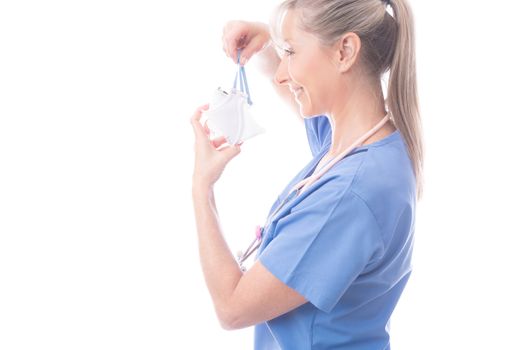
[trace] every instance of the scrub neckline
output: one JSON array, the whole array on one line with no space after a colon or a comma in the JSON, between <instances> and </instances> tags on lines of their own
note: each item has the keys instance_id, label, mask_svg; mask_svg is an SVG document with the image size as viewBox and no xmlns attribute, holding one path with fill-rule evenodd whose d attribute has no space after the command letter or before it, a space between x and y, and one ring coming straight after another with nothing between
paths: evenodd
<instances>
[{"instance_id":1,"label":"scrub neckline","mask_svg":"<svg viewBox=\"0 0 525 350\"><path fill-rule=\"evenodd\" d=\"M399 129L397 129L391 133L383 138L372 143L356 147L348 154L342 158L345 158L356 153L359 153L368 149L372 147L377 147L390 142L396 137L400 134ZM318 157L313 163L312 167L307 171L306 176L303 177L303 179L313 174L321 159L326 155L329 150L331 143L324 147L322 151L318 153ZM329 163L325 163L321 169L325 167Z\"/></svg>"},{"instance_id":2,"label":"scrub neckline","mask_svg":"<svg viewBox=\"0 0 525 350\"><path fill-rule=\"evenodd\" d=\"M367 148L380 146L387 143L391 142L394 138L395 137L400 134L399 129L396 129L396 130L381 139L369 144L359 146L354 148L352 151L353 152L356 150L364 149ZM327 145L323 151L327 148L329 149L331 142Z\"/></svg>"}]
</instances>

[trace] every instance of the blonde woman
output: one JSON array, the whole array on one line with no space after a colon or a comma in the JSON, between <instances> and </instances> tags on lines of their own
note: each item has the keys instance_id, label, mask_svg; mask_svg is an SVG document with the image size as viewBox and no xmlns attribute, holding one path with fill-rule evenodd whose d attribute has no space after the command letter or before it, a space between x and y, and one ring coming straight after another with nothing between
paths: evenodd
<instances>
[{"instance_id":1,"label":"blonde woman","mask_svg":"<svg viewBox=\"0 0 525 350\"><path fill-rule=\"evenodd\" d=\"M236 259L232 256L222 235L214 199L213 187L228 162L240 152L240 145L222 147L224 139L210 140L208 130L200 124L201 113L207 106L200 107L191 119L196 138L193 197L202 268L219 320L225 329L237 329L255 325L254 349L390 349L389 320L410 275L416 207L422 188L423 149L417 95L413 24L410 7L405 0L286 0L278 7L270 25L240 21L228 22L224 28L224 50L229 57L244 64L256 53L263 60L277 90L293 107L304 125L313 157L281 193L271 208L265 226L256 232L255 246ZM254 265L245 272L239 266L252 252L256 252ZM381 80L386 71L390 74L386 102L382 91Z\"/></svg>"}]
</instances>

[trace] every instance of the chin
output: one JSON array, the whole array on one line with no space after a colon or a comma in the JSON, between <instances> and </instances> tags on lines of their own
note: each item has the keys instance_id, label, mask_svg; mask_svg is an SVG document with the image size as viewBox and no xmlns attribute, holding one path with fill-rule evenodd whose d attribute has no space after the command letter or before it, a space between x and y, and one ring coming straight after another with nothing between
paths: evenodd
<instances>
[{"instance_id":1,"label":"chin","mask_svg":"<svg viewBox=\"0 0 525 350\"><path fill-rule=\"evenodd\" d=\"M307 119L319 116L319 113L315 113L311 108L305 108L301 103L300 106L300 112L301 116L305 119Z\"/></svg>"}]
</instances>

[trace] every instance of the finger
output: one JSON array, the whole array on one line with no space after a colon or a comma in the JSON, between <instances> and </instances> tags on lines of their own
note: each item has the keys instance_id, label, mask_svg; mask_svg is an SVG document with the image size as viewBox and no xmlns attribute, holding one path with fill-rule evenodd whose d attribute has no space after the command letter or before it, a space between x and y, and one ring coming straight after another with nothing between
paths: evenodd
<instances>
[{"instance_id":1,"label":"finger","mask_svg":"<svg viewBox=\"0 0 525 350\"><path fill-rule=\"evenodd\" d=\"M203 127L200 122L201 117L203 111L208 109L210 104L206 104L206 105L201 106L198 108L190 119L190 121L193 127L196 137L201 139L204 138L208 138Z\"/></svg>"},{"instance_id":2,"label":"finger","mask_svg":"<svg viewBox=\"0 0 525 350\"><path fill-rule=\"evenodd\" d=\"M228 58L232 59L232 60L236 65L237 61L237 58L232 56L229 51L228 43L224 38L223 40L223 50Z\"/></svg>"},{"instance_id":3,"label":"finger","mask_svg":"<svg viewBox=\"0 0 525 350\"><path fill-rule=\"evenodd\" d=\"M229 49L230 42L234 40L232 34L232 28L234 25L235 21L229 21L224 25L223 30L222 40L223 44L223 50L227 56L233 59L230 48Z\"/></svg>"},{"instance_id":4,"label":"finger","mask_svg":"<svg viewBox=\"0 0 525 350\"><path fill-rule=\"evenodd\" d=\"M190 117L190 122L195 122L195 121L200 123L200 121L202 114L203 111L208 109L209 107L209 103L207 103L197 108L195 112L191 118Z\"/></svg>"},{"instance_id":5,"label":"finger","mask_svg":"<svg viewBox=\"0 0 525 350\"><path fill-rule=\"evenodd\" d=\"M232 145L227 147L223 147L220 151L220 153L224 155L228 161L235 157L236 156L241 152L241 148L239 144L235 144L237 145Z\"/></svg>"},{"instance_id":6,"label":"finger","mask_svg":"<svg viewBox=\"0 0 525 350\"><path fill-rule=\"evenodd\" d=\"M229 54L227 50L227 45L223 37L222 42L222 48L227 57L229 57Z\"/></svg>"},{"instance_id":7,"label":"finger","mask_svg":"<svg viewBox=\"0 0 525 350\"><path fill-rule=\"evenodd\" d=\"M237 55L238 49L243 49L246 45L247 40L248 42L247 35L243 33L235 33L235 35L231 35L226 38L228 45L227 44L229 56L233 59L234 59L235 63L237 62Z\"/></svg>"},{"instance_id":8,"label":"finger","mask_svg":"<svg viewBox=\"0 0 525 350\"><path fill-rule=\"evenodd\" d=\"M222 46L223 50L227 57L231 57L230 56L228 49L228 43L225 36L223 34L222 39Z\"/></svg>"},{"instance_id":9,"label":"finger","mask_svg":"<svg viewBox=\"0 0 525 350\"><path fill-rule=\"evenodd\" d=\"M222 145L227 142L226 137L222 136L217 138L216 138L211 141L213 146L216 148L218 148Z\"/></svg>"},{"instance_id":10,"label":"finger","mask_svg":"<svg viewBox=\"0 0 525 350\"><path fill-rule=\"evenodd\" d=\"M204 124L204 130L206 133L208 137L210 134L210 130L208 126L208 120L206 120L206 122Z\"/></svg>"},{"instance_id":11,"label":"finger","mask_svg":"<svg viewBox=\"0 0 525 350\"><path fill-rule=\"evenodd\" d=\"M241 65L245 65L248 60L257 52L261 50L265 45L266 41L264 37L262 36L256 36L256 37L252 39L248 45L242 50L241 57Z\"/></svg>"}]
</instances>

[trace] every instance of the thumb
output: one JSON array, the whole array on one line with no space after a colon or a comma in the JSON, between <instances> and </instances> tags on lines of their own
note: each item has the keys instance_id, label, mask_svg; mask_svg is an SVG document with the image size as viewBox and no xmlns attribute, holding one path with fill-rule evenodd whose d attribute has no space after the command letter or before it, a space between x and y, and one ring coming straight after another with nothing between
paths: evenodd
<instances>
[{"instance_id":1,"label":"thumb","mask_svg":"<svg viewBox=\"0 0 525 350\"><path fill-rule=\"evenodd\" d=\"M228 161L235 157L236 156L241 152L241 146L240 144L236 144L226 147L225 147L219 152L224 153L224 154L228 160Z\"/></svg>"},{"instance_id":2,"label":"thumb","mask_svg":"<svg viewBox=\"0 0 525 350\"><path fill-rule=\"evenodd\" d=\"M264 48L266 43L269 42L266 38L260 35L253 38L246 47L242 50L241 55L241 65L244 66L249 59L256 53Z\"/></svg>"}]
</instances>

